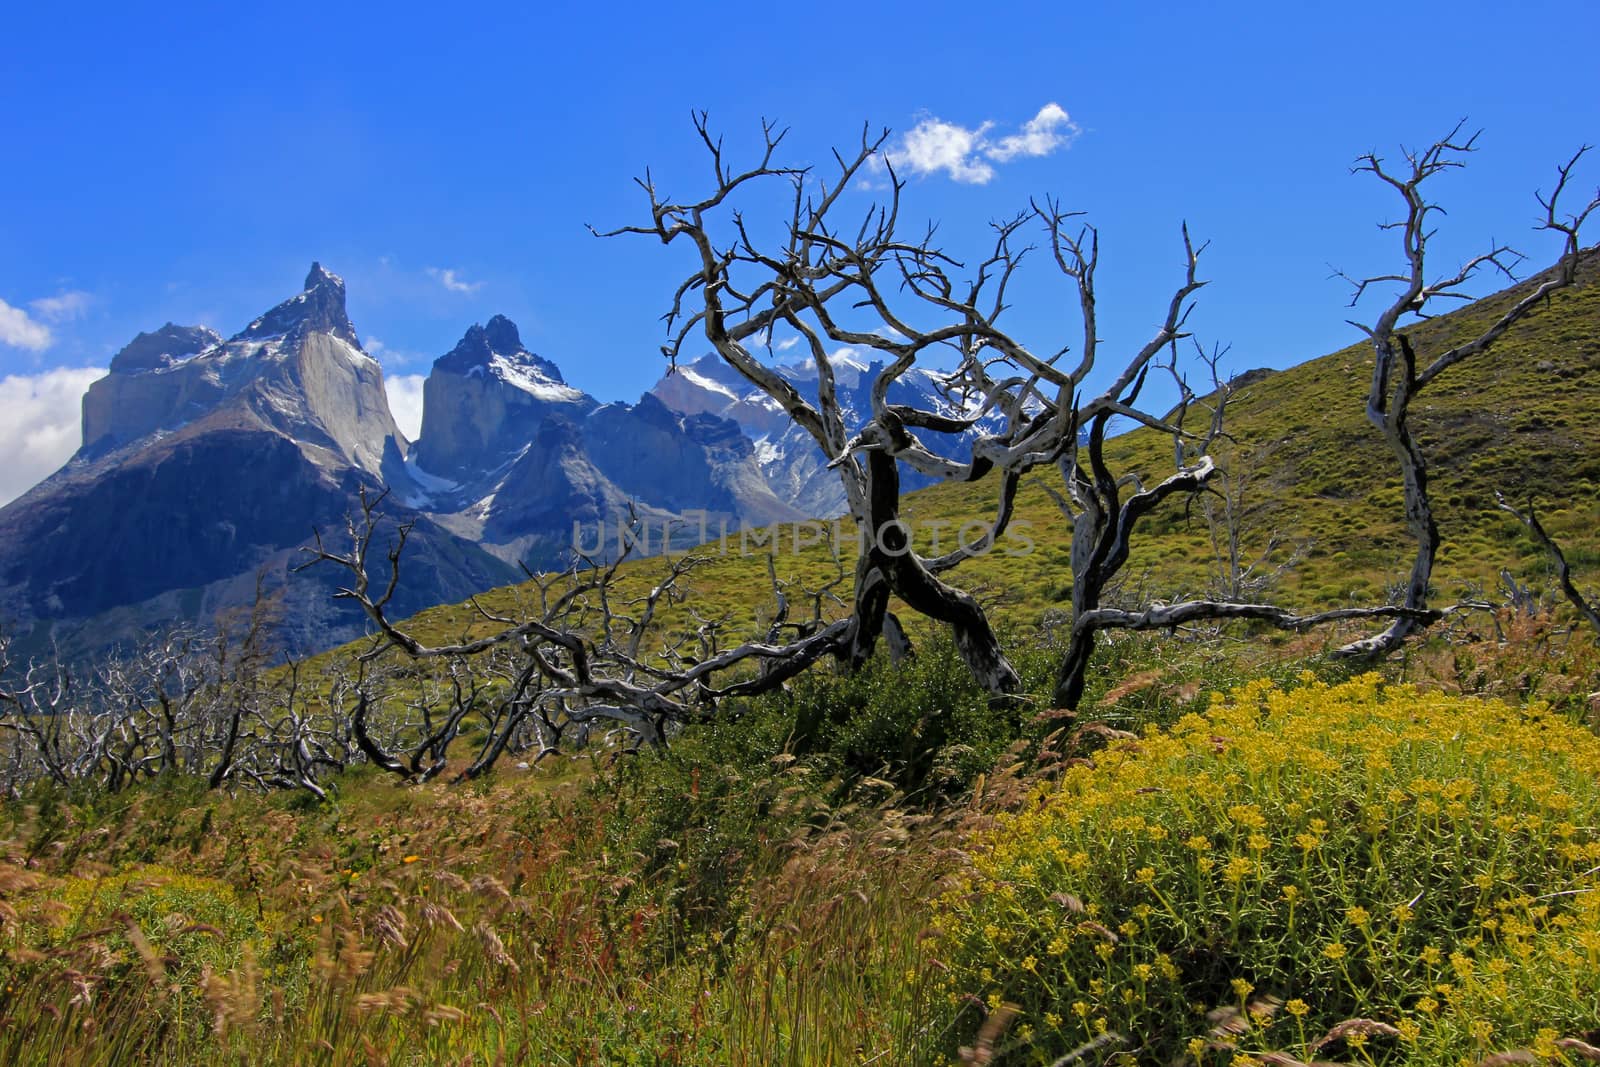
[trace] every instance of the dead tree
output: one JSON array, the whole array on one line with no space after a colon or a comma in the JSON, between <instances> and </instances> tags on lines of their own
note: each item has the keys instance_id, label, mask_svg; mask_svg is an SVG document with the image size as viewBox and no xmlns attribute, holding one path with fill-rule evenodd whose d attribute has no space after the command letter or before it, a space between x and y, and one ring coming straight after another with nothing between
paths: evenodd
<instances>
[{"instance_id":1,"label":"dead tree","mask_svg":"<svg viewBox=\"0 0 1600 1067\"><path fill-rule=\"evenodd\" d=\"M497 669L496 694L483 700L488 730L484 745L462 776L485 774L533 722L536 735L555 745L563 729L607 725L628 735L627 747L663 744L675 727L714 711L721 700L772 691L845 643L850 623L843 619L783 645L757 640L697 657L684 649L691 635L663 633L656 625L659 608L679 596L682 580L702 561L692 555L668 560L668 573L642 597L621 599L617 586L617 569L626 558L532 578L537 604L525 619L493 611L472 599L481 624L495 629L484 636L430 646L388 617L387 608L399 586L409 523L398 526L386 553L387 567L374 582L373 546L383 497L370 498L364 492L346 527L347 549L338 552L319 535L304 567L323 564L344 568L349 582L334 595L357 604L377 630L377 640L357 659L365 666L394 649L413 660L478 661L496 651L515 653ZM371 762L403 778L419 775L374 737L373 724L384 703L371 686L359 683L345 688L355 743ZM457 697L448 715L465 714Z\"/></svg>"},{"instance_id":2,"label":"dead tree","mask_svg":"<svg viewBox=\"0 0 1600 1067\"><path fill-rule=\"evenodd\" d=\"M989 396L980 411L1003 410L1007 431L980 443L963 459L940 454L926 445L918 431L962 434L978 421L891 403L890 388L923 357L939 349L976 359L983 344L999 337L992 323L1004 310L1005 289L1023 253L1011 246L1021 218L999 226L994 250L961 291L949 271L956 263L933 245L931 232L911 242L898 234L901 183L890 170L891 202L842 228L840 198L874 158L888 133L864 137L853 158L837 157L839 172L808 197L806 171L773 163L783 134L765 126L765 150L756 166L737 174L727 163L702 114L694 122L712 163L714 186L705 198L680 202L662 198L648 174L640 183L650 201L651 224L610 231L654 236L665 244L688 244L696 265L680 286L666 318L670 340L663 349L674 367L683 348L699 331L727 364L776 403L813 438L829 465L839 472L851 514L862 534L847 655L852 665L863 663L887 628L899 628L888 612L891 597L952 628L960 654L981 684L996 694L1014 691L1020 682L977 600L938 577L960 559L926 560L914 550L908 526L900 518L900 464L948 480L976 480L995 467L985 448L1038 450L1037 463L1052 459L1062 428L1029 418L1010 392ZM871 385L871 415L852 437L838 399L830 344L871 349L885 364ZM818 388L814 404L754 353L778 325L797 333L818 369ZM758 192L772 183L792 187L792 208L784 236L769 246L727 202L747 190ZM931 311L944 321L925 328L917 323ZM909 308L896 307L895 291L908 295Z\"/></svg>"},{"instance_id":3,"label":"dead tree","mask_svg":"<svg viewBox=\"0 0 1600 1067\"><path fill-rule=\"evenodd\" d=\"M887 163L888 198L848 220L840 197L877 156L887 134L865 135L853 157L836 156L837 172L817 186L810 172L773 162L784 134L766 126L764 152L755 167L735 173L700 114L694 122L711 160L714 187L701 199L678 201L663 197L648 174L640 182L650 201L651 223L611 230L690 246L696 266L678 288L666 318L670 340L663 348L672 365L696 336L807 431L840 478L862 541L852 605L850 661L859 666L894 621L887 611L892 596L953 630L958 650L978 681L995 694L1014 691L1019 681L978 601L943 578L964 562L994 549L1011 521L1018 485L1030 470L1055 463L1074 448L1079 427L1119 415L1157 426L1161 422L1131 406L1150 360L1180 335L1189 296L1201 286L1193 271L1198 251L1184 236L1189 270L1155 339L1135 353L1100 397L1080 407L1077 397L1095 366L1097 339L1090 328L1075 368L1057 365L1067 349L1037 356L1001 326L1010 283L1029 251L1021 233L1042 221L1063 272L1077 282L1080 301L1092 321L1094 252L1066 235L1067 214L1051 204L994 224L995 242L971 271L935 244L933 228L909 239L900 233L902 182ZM944 481L995 480L994 521L983 539L933 559L920 556L900 515L901 466ZM837 397L831 345L870 350L880 362L865 423L851 436ZM797 334L818 371L817 402L804 398L757 353L777 327ZM792 186L783 237L764 242L729 200L773 183ZM890 390L912 367L942 359L948 406L939 412L891 402ZM986 417L1000 428L979 432Z\"/></svg>"},{"instance_id":4,"label":"dead tree","mask_svg":"<svg viewBox=\"0 0 1600 1067\"><path fill-rule=\"evenodd\" d=\"M1360 157L1352 171L1373 175L1397 192L1405 206L1401 217L1380 227L1400 235L1405 267L1398 272L1357 279L1342 274L1354 284L1353 307L1374 286L1395 285L1397 289L1371 326L1351 321L1368 336L1374 353L1373 373L1366 403L1367 418L1381 434L1400 466L1407 526L1418 547L1402 600L1409 613L1396 616L1385 631L1343 647L1341 655L1373 659L1394 650L1412 633L1440 616L1428 609L1429 584L1441 539L1429 495L1429 465L1409 427L1410 407L1416 396L1451 367L1487 352L1511 327L1537 310L1552 293L1572 283L1581 259L1594 253L1580 246L1580 228L1600 203L1600 195L1575 214L1558 215L1558 203L1586 146L1558 169L1557 181L1549 198L1537 196L1543 215L1539 229L1561 235L1562 251L1554 269L1490 325L1474 337L1435 353L1419 353L1403 325L1430 318L1442 302L1469 300L1464 288L1485 267L1514 280L1513 268L1525 258L1507 246L1496 244L1451 274L1429 281L1428 245L1435 233L1433 216L1444 210L1426 197L1423 184L1442 173L1463 167L1479 136L1462 137L1463 123L1422 151L1403 151L1403 165L1394 170L1373 152Z\"/></svg>"},{"instance_id":5,"label":"dead tree","mask_svg":"<svg viewBox=\"0 0 1600 1067\"><path fill-rule=\"evenodd\" d=\"M1507 501L1502 493L1497 490L1495 495L1499 508L1512 516L1526 528L1540 546L1550 557L1555 568L1557 583L1563 594L1585 620L1600 633L1600 601L1592 601L1583 594L1572 581L1570 567L1560 546L1548 533L1538 518L1534 503L1531 498L1523 511L1519 510ZM1516 591L1515 581L1511 579L1512 590Z\"/></svg>"},{"instance_id":6,"label":"dead tree","mask_svg":"<svg viewBox=\"0 0 1600 1067\"><path fill-rule=\"evenodd\" d=\"M211 645L217 689L213 715L207 724L220 729L220 737L215 746L217 754L214 765L206 780L209 788L218 789L227 781L233 769L235 753L244 719L258 708L263 695L263 672L270 659L269 634L277 604L265 593L264 576L258 575L255 596L248 610L224 619Z\"/></svg>"},{"instance_id":7,"label":"dead tree","mask_svg":"<svg viewBox=\"0 0 1600 1067\"><path fill-rule=\"evenodd\" d=\"M67 785L74 779L75 748L68 714L74 706L73 678L54 655L46 661L13 662L12 639L8 633L0 632L0 728L14 737L16 761L24 767L35 767L56 784Z\"/></svg>"},{"instance_id":8,"label":"dead tree","mask_svg":"<svg viewBox=\"0 0 1600 1067\"><path fill-rule=\"evenodd\" d=\"M1174 437L1175 466L1180 468L1201 454L1213 454L1217 467L1205 490L1191 500L1203 519L1211 549L1206 595L1213 599L1239 603L1259 602L1297 564L1311 543L1292 543L1275 528L1271 495L1258 493L1260 481L1271 476L1274 448L1251 448L1224 430L1226 410L1242 387L1240 378L1224 377L1219 364L1227 349L1219 347L1197 353L1211 380L1207 395L1199 396L1173 360L1166 365L1177 385L1180 399L1169 419L1181 432L1191 411L1198 407L1205 415L1209 428L1193 444L1180 435ZM1225 439L1229 446L1220 456L1212 448Z\"/></svg>"}]
</instances>

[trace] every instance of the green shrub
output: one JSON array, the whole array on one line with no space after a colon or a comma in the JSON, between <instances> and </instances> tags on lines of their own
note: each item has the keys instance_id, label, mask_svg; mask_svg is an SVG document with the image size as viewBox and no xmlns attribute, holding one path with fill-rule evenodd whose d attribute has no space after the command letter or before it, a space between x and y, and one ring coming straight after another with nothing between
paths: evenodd
<instances>
[{"instance_id":1,"label":"green shrub","mask_svg":"<svg viewBox=\"0 0 1600 1067\"><path fill-rule=\"evenodd\" d=\"M976 995L993 1009L1012 1001L1020 1012L1005 1047L1013 1062L1044 1062L1113 1032L1141 1062L1253 1062L1245 1056L1279 1049L1296 1058L1419 1063L1477 1062L1496 1050L1520 1048L1554 1059L1557 1039L1586 1036L1600 993L1600 739L1547 712L1383 686L1370 675L1339 685L1309 684L1292 692L1253 682L1178 724L1100 753L1094 765L1073 767L1031 806L976 835L970 870L942 900L936 922L952 1005ZM1317 1040L1352 1018L1370 1020L1317 1048Z\"/></svg>"}]
</instances>

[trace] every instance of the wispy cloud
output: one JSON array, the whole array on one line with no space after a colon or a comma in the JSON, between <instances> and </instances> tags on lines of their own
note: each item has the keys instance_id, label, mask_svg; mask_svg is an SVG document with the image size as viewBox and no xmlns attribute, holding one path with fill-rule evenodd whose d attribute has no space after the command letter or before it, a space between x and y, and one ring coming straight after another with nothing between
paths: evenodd
<instances>
[{"instance_id":1,"label":"wispy cloud","mask_svg":"<svg viewBox=\"0 0 1600 1067\"><path fill-rule=\"evenodd\" d=\"M405 375L385 376L384 381L391 411L399 428L408 440L416 440L420 433L422 419L424 375Z\"/></svg>"},{"instance_id":2,"label":"wispy cloud","mask_svg":"<svg viewBox=\"0 0 1600 1067\"><path fill-rule=\"evenodd\" d=\"M800 338L794 335L790 335L774 341L771 328L769 327L755 336L756 343L762 346L770 347L779 352L791 350L800 343Z\"/></svg>"},{"instance_id":3,"label":"wispy cloud","mask_svg":"<svg viewBox=\"0 0 1600 1067\"><path fill-rule=\"evenodd\" d=\"M0 377L0 408L7 416L0 420L0 455L6 458L0 466L0 505L14 499L60 467L81 444L81 402L88 385L107 373L101 368L57 368L37 374Z\"/></svg>"},{"instance_id":4,"label":"wispy cloud","mask_svg":"<svg viewBox=\"0 0 1600 1067\"><path fill-rule=\"evenodd\" d=\"M456 270L436 267L429 267L426 272L436 280L446 289L454 293L470 294L483 287L483 281L469 282L460 276Z\"/></svg>"},{"instance_id":5,"label":"wispy cloud","mask_svg":"<svg viewBox=\"0 0 1600 1067\"><path fill-rule=\"evenodd\" d=\"M985 184L994 178L997 166L1017 159L1045 157L1069 145L1080 131L1065 109L1051 101L1013 133L994 136L998 124L990 119L970 128L931 116L923 117L871 163L880 174L890 164L900 173L922 177L941 173L958 183Z\"/></svg>"},{"instance_id":6,"label":"wispy cloud","mask_svg":"<svg viewBox=\"0 0 1600 1067\"><path fill-rule=\"evenodd\" d=\"M47 321L56 323L74 320L83 316L93 299L90 294L80 290L71 290L59 293L53 296L41 298L30 301L29 305L38 316Z\"/></svg>"},{"instance_id":7,"label":"wispy cloud","mask_svg":"<svg viewBox=\"0 0 1600 1067\"><path fill-rule=\"evenodd\" d=\"M46 326L32 318L24 309L15 307L0 298L0 344L37 352L47 349L53 342L52 332Z\"/></svg>"},{"instance_id":8,"label":"wispy cloud","mask_svg":"<svg viewBox=\"0 0 1600 1067\"><path fill-rule=\"evenodd\" d=\"M417 353L391 347L376 336L369 335L364 339L363 346L365 351L374 358L389 366L404 366L415 362L421 358Z\"/></svg>"}]
</instances>

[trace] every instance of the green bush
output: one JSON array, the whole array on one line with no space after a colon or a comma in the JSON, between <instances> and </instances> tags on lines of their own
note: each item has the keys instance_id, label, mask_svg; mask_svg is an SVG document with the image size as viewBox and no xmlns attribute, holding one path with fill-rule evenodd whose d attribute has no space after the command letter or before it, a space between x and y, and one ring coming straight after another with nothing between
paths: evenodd
<instances>
[{"instance_id":1,"label":"green bush","mask_svg":"<svg viewBox=\"0 0 1600 1067\"><path fill-rule=\"evenodd\" d=\"M1177 723L1100 753L1093 766L1075 766L1027 808L975 836L971 868L942 900L936 921L952 1005L975 995L994 1009L1010 1001L1020 1013L1003 1046L1010 1062L1043 1063L1110 1033L1142 1062L1259 1062L1250 1057L1277 1050L1296 1058L1452 1064L1515 1048L1554 1060L1560 1039L1590 1038L1600 986L1600 739L1537 706L1524 709L1382 685L1369 675L1340 685L1308 684L1291 692L1254 682Z\"/></svg>"}]
</instances>

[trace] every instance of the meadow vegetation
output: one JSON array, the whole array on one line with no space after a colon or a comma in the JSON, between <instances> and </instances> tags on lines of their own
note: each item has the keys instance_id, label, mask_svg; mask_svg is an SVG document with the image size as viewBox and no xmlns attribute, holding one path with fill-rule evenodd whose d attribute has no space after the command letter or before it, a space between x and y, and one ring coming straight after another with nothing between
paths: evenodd
<instances>
[{"instance_id":1,"label":"meadow vegetation","mask_svg":"<svg viewBox=\"0 0 1600 1067\"><path fill-rule=\"evenodd\" d=\"M464 785L388 786L368 767L346 772L326 805L297 793L221 795L181 778L112 795L45 786L6 807L0 867L0 1055L6 1062L1047 1063L1079 1046L1138 1061L1469 1063L1519 1048L1548 1063L1579 1062L1594 1034L1600 748L1593 737L1597 643L1558 617L1504 613L1478 637L1428 643L1383 676L1354 677L1302 637L1274 645L1131 637L1102 650L1083 715L1066 719L1035 698L995 712L946 642L931 638L907 666L877 662L851 678L823 671L683 732L667 751L619 757L598 749ZM1049 691L1050 649L1021 662L1034 698Z\"/></svg>"}]
</instances>

